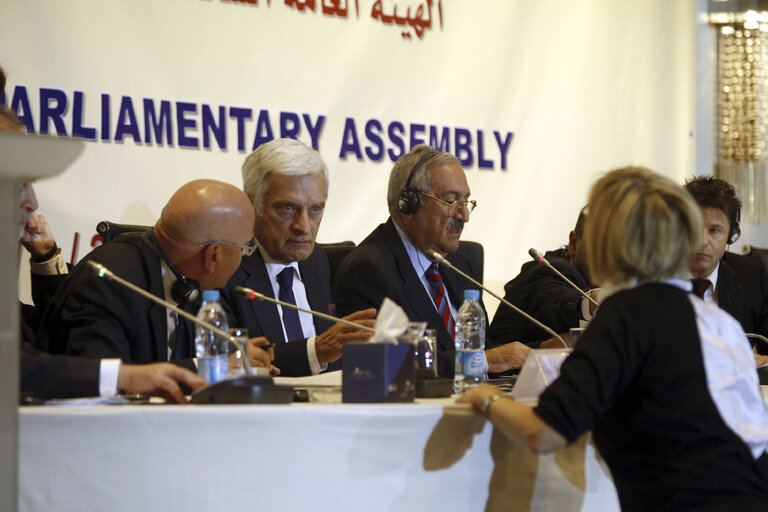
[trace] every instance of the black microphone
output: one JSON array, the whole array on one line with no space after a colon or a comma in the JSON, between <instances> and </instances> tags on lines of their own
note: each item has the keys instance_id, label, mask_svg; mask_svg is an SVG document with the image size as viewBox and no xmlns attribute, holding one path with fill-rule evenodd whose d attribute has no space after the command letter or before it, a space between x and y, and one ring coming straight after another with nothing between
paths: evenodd
<instances>
[{"instance_id":1,"label":"black microphone","mask_svg":"<svg viewBox=\"0 0 768 512\"><path fill-rule=\"evenodd\" d=\"M536 261L543 264L552 270L561 278L591 302L598 308L600 304L588 294L581 289L553 266L551 264L540 252L533 248L530 248L528 252L531 257Z\"/></svg>"},{"instance_id":2,"label":"black microphone","mask_svg":"<svg viewBox=\"0 0 768 512\"><path fill-rule=\"evenodd\" d=\"M247 357L245 357L246 349L238 339L227 332L209 323L199 319L195 316L162 299L122 278L118 276L101 264L91 260L86 263L91 266L97 272L99 277L103 277L116 282L149 299L183 316L199 326L212 331L216 334L223 337L233 343L237 348L244 355L243 360L247 373L251 374L253 370L249 362Z\"/></svg>"},{"instance_id":3,"label":"black microphone","mask_svg":"<svg viewBox=\"0 0 768 512\"><path fill-rule=\"evenodd\" d=\"M327 314L319 312L314 310L302 308L293 304L272 298L247 287L237 286L234 290L237 294L249 300L259 300L281 305L295 310L313 315L333 322L337 322L359 329L368 331L374 333L375 329L353 322Z\"/></svg>"},{"instance_id":4,"label":"black microphone","mask_svg":"<svg viewBox=\"0 0 768 512\"><path fill-rule=\"evenodd\" d=\"M508 301L498 295L459 269L454 266L443 256L433 250L427 250L427 255L433 260L449 268L485 291L497 299L501 302L529 320L559 340L565 348L570 349L564 340L552 329L537 320L530 315Z\"/></svg>"}]
</instances>

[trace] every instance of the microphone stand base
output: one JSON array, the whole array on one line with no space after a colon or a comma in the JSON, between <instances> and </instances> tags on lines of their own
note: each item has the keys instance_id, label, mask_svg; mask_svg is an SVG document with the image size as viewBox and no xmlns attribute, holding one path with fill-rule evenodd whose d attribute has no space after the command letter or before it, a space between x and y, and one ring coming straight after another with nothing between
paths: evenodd
<instances>
[{"instance_id":1,"label":"microphone stand base","mask_svg":"<svg viewBox=\"0 0 768 512\"><path fill-rule=\"evenodd\" d=\"M189 403L200 405L207 404L284 404L291 403L294 395L293 387L275 385L271 376L248 375L223 380L204 387L193 393Z\"/></svg>"},{"instance_id":2,"label":"microphone stand base","mask_svg":"<svg viewBox=\"0 0 768 512\"><path fill-rule=\"evenodd\" d=\"M452 396L453 383L453 379L443 378L437 378L421 379L417 378L415 381L415 394L416 398L444 398Z\"/></svg>"}]
</instances>

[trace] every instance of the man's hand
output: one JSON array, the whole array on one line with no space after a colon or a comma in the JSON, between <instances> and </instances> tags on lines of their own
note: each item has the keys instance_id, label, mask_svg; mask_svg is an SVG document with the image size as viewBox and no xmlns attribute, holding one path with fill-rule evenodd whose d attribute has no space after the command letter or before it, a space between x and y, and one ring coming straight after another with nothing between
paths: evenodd
<instances>
[{"instance_id":1,"label":"man's hand","mask_svg":"<svg viewBox=\"0 0 768 512\"><path fill-rule=\"evenodd\" d=\"M335 361L341 356L343 343L365 341L371 338L373 333L365 330L359 329L340 323L336 323L324 333L315 337L315 349L318 361L321 363L329 363ZM373 328L375 324L376 308L370 308L347 315L343 319L363 325L367 327Z\"/></svg>"},{"instance_id":2,"label":"man's hand","mask_svg":"<svg viewBox=\"0 0 768 512\"><path fill-rule=\"evenodd\" d=\"M485 351L490 373L500 373L512 369L517 369L521 368L531 348L519 342L512 342L501 346L489 349Z\"/></svg>"},{"instance_id":3,"label":"man's hand","mask_svg":"<svg viewBox=\"0 0 768 512\"><path fill-rule=\"evenodd\" d=\"M193 390L203 387L206 383L194 373L186 369L171 363L161 362L141 365L121 364L119 369L117 387L121 393L130 394L145 394L161 397L172 403L185 404L187 401L177 382L182 382Z\"/></svg>"},{"instance_id":4,"label":"man's hand","mask_svg":"<svg viewBox=\"0 0 768 512\"><path fill-rule=\"evenodd\" d=\"M768 355L755 354L756 367L759 368L764 367L762 366L768 365Z\"/></svg>"},{"instance_id":5,"label":"man's hand","mask_svg":"<svg viewBox=\"0 0 768 512\"><path fill-rule=\"evenodd\" d=\"M274 353L273 346L266 337L255 337L249 339L247 342L247 354L249 363L253 367L262 367L270 369L270 373L273 375L279 375L281 371L270 363L274 358Z\"/></svg>"},{"instance_id":6,"label":"man's hand","mask_svg":"<svg viewBox=\"0 0 768 512\"><path fill-rule=\"evenodd\" d=\"M21 239L21 243L30 253L34 257L39 257L44 255L50 251L55 245L51 231L44 217L36 213L32 213L27 220Z\"/></svg>"}]
</instances>

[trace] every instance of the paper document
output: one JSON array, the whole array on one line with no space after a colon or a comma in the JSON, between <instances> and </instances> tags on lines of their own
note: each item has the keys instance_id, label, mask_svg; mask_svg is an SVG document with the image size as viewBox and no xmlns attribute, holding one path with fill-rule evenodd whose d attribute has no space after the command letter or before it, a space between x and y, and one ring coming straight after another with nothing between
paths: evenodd
<instances>
[{"instance_id":1,"label":"paper document","mask_svg":"<svg viewBox=\"0 0 768 512\"><path fill-rule=\"evenodd\" d=\"M321 387L340 387L342 384L342 370L332 371L333 372L322 373L317 375L302 377L274 377L274 384L291 386L298 388Z\"/></svg>"}]
</instances>

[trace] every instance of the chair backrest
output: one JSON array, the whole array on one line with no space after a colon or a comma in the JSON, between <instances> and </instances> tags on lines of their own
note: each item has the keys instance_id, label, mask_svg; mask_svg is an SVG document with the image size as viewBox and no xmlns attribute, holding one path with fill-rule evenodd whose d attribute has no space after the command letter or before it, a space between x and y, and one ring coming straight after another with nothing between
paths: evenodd
<instances>
[{"instance_id":1,"label":"chair backrest","mask_svg":"<svg viewBox=\"0 0 768 512\"><path fill-rule=\"evenodd\" d=\"M97 233L102 237L102 243L108 243L120 235L128 233L142 232L148 229L151 226L120 224L108 221L102 221L97 224L96 229Z\"/></svg>"},{"instance_id":2,"label":"chair backrest","mask_svg":"<svg viewBox=\"0 0 768 512\"><path fill-rule=\"evenodd\" d=\"M460 243L458 251L468 259L475 278L480 282L483 283L484 275L484 249L481 243L471 241L460 241Z\"/></svg>"},{"instance_id":3,"label":"chair backrest","mask_svg":"<svg viewBox=\"0 0 768 512\"><path fill-rule=\"evenodd\" d=\"M761 259L765 267L768 268L768 249L760 248L748 245L743 248L745 249L744 254L749 256L753 256Z\"/></svg>"},{"instance_id":4,"label":"chair backrest","mask_svg":"<svg viewBox=\"0 0 768 512\"><path fill-rule=\"evenodd\" d=\"M328 243L317 243L325 252L329 260L330 274L331 281L332 283L336 271L343 260L357 245L351 241L342 241L344 242Z\"/></svg>"}]
</instances>

